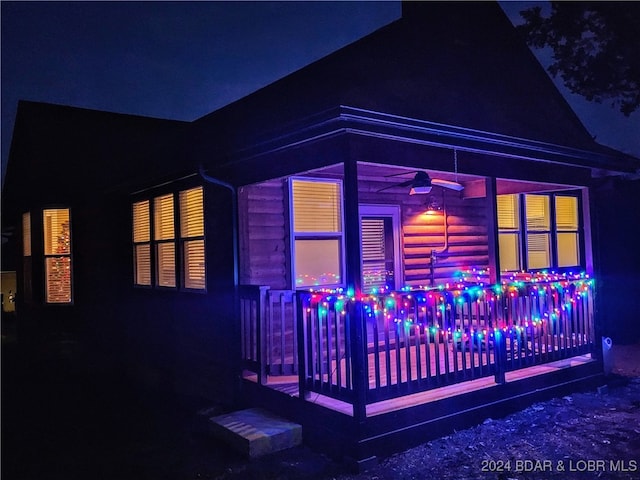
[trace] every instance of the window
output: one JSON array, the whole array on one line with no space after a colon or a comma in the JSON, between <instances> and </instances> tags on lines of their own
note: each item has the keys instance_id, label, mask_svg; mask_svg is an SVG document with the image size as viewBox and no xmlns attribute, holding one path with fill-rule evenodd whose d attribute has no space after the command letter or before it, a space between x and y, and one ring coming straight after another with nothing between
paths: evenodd
<instances>
[{"instance_id":1,"label":"window","mask_svg":"<svg viewBox=\"0 0 640 480\"><path fill-rule=\"evenodd\" d=\"M519 195L498 195L497 200L498 223L499 239L500 265L501 269L509 271L521 270L520 253L520 230Z\"/></svg>"},{"instance_id":2,"label":"window","mask_svg":"<svg viewBox=\"0 0 640 480\"><path fill-rule=\"evenodd\" d=\"M23 248L23 256L27 257L31 257L31 247L32 249L31 240L31 219L30 212L28 212L23 214L22 218Z\"/></svg>"},{"instance_id":3,"label":"window","mask_svg":"<svg viewBox=\"0 0 640 480\"><path fill-rule=\"evenodd\" d=\"M134 283L138 285L151 286L151 253L150 206L150 202L147 200L133 203L133 231L134 253Z\"/></svg>"},{"instance_id":4,"label":"window","mask_svg":"<svg viewBox=\"0 0 640 480\"><path fill-rule=\"evenodd\" d=\"M29 303L33 300L32 281L32 239L31 216L30 212L25 212L22 217L22 232L23 254L23 260L22 297L23 301Z\"/></svg>"},{"instance_id":5,"label":"window","mask_svg":"<svg viewBox=\"0 0 640 480\"><path fill-rule=\"evenodd\" d=\"M581 262L579 246L580 242L579 205L577 196L558 194L512 194L508 195L498 195L497 201L500 265L502 270L509 271L572 267L579 266Z\"/></svg>"},{"instance_id":6,"label":"window","mask_svg":"<svg viewBox=\"0 0 640 480\"><path fill-rule=\"evenodd\" d=\"M72 302L71 274L72 274L70 212L68 208L59 209L44 209L43 214L43 227L45 274L45 297L47 303L63 304Z\"/></svg>"},{"instance_id":7,"label":"window","mask_svg":"<svg viewBox=\"0 0 640 480\"><path fill-rule=\"evenodd\" d=\"M134 270L134 285L174 288L178 287L178 277L176 271L180 271L180 286L186 289L204 290L206 286L205 281L205 259L203 189L201 186L178 192L177 196L172 193L158 196L152 199L134 202L132 207ZM176 196L178 200L178 217L175 213ZM177 243L178 237L180 252L178 256Z\"/></svg>"},{"instance_id":8,"label":"window","mask_svg":"<svg viewBox=\"0 0 640 480\"><path fill-rule=\"evenodd\" d=\"M579 227L578 204L578 198L571 196L556 196L555 201L556 237L557 261L559 267L566 267L580 265L579 244Z\"/></svg>"},{"instance_id":9,"label":"window","mask_svg":"<svg viewBox=\"0 0 640 480\"><path fill-rule=\"evenodd\" d=\"M377 205L359 204L361 241L362 281L362 289L364 293L379 292L383 289L399 289L402 284L402 275L400 247L400 207L395 205Z\"/></svg>"},{"instance_id":10,"label":"window","mask_svg":"<svg viewBox=\"0 0 640 480\"><path fill-rule=\"evenodd\" d=\"M180 238L183 263L183 284L185 288L196 289L205 289L205 256L204 233L203 196L203 190L201 186L193 189L183 191L179 193L180 213Z\"/></svg>"},{"instance_id":11,"label":"window","mask_svg":"<svg viewBox=\"0 0 640 480\"><path fill-rule=\"evenodd\" d=\"M290 183L292 212L292 232L293 268L296 287L338 286L343 284L343 254L342 202L341 183L336 180L326 180L292 179Z\"/></svg>"},{"instance_id":12,"label":"window","mask_svg":"<svg viewBox=\"0 0 640 480\"><path fill-rule=\"evenodd\" d=\"M169 194L154 198L154 240L156 259L156 285L166 287L176 287L175 225L174 224L174 198L173 194Z\"/></svg>"}]
</instances>

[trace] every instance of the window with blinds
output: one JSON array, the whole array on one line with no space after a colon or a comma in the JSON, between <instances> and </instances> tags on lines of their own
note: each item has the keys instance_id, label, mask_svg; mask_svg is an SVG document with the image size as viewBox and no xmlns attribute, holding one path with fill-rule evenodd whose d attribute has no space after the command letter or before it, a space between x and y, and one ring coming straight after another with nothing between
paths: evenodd
<instances>
[{"instance_id":1,"label":"window with blinds","mask_svg":"<svg viewBox=\"0 0 640 480\"><path fill-rule=\"evenodd\" d=\"M176 256L175 233L174 202L174 194L168 194L154 198L154 239L156 258L156 285L164 287L176 287Z\"/></svg>"},{"instance_id":2,"label":"window with blinds","mask_svg":"<svg viewBox=\"0 0 640 480\"><path fill-rule=\"evenodd\" d=\"M499 235L498 243L500 262L500 268L505 271L517 271L521 269L520 236L520 207L519 196L514 194L497 196L497 215Z\"/></svg>"},{"instance_id":3,"label":"window with blinds","mask_svg":"<svg viewBox=\"0 0 640 480\"><path fill-rule=\"evenodd\" d=\"M137 285L150 286L152 277L151 268L151 234L150 211L150 203L147 199L139 202L135 202L132 207L133 225L134 261L134 283Z\"/></svg>"},{"instance_id":4,"label":"window with blinds","mask_svg":"<svg viewBox=\"0 0 640 480\"><path fill-rule=\"evenodd\" d=\"M531 270L552 268L573 267L579 266L581 262L580 243L579 201L577 196L564 194L497 195L497 213L498 217L500 264L502 270L520 270L522 266L520 259L524 257L526 268ZM523 202L524 210L520 210L520 202Z\"/></svg>"},{"instance_id":5,"label":"window with blinds","mask_svg":"<svg viewBox=\"0 0 640 480\"><path fill-rule=\"evenodd\" d=\"M551 267L551 243L550 239L551 235L550 228L551 223L550 218L550 197L547 195L537 195L527 194L525 197L525 208L527 252L527 264L529 269L542 269Z\"/></svg>"},{"instance_id":6,"label":"window with blinds","mask_svg":"<svg viewBox=\"0 0 640 480\"><path fill-rule=\"evenodd\" d=\"M67 304L72 302L72 273L70 212L69 208L43 209L43 236L45 276L45 298L47 303L54 304Z\"/></svg>"},{"instance_id":7,"label":"window with blinds","mask_svg":"<svg viewBox=\"0 0 640 480\"><path fill-rule=\"evenodd\" d=\"M190 289L197 289L202 290L206 288L204 226L203 188L198 187L180 192L179 196L180 214L180 237L183 260L182 274L184 287Z\"/></svg>"},{"instance_id":8,"label":"window with blinds","mask_svg":"<svg viewBox=\"0 0 640 480\"><path fill-rule=\"evenodd\" d=\"M567 267L576 266L580 264L579 242L579 226L578 203L577 197L571 196L561 196L559 195L555 197L556 244L558 267Z\"/></svg>"},{"instance_id":9,"label":"window with blinds","mask_svg":"<svg viewBox=\"0 0 640 480\"><path fill-rule=\"evenodd\" d=\"M25 212L22 217L22 229L23 251L23 256L27 257L31 255L32 248L31 235L31 217L30 212Z\"/></svg>"},{"instance_id":10,"label":"window with blinds","mask_svg":"<svg viewBox=\"0 0 640 480\"><path fill-rule=\"evenodd\" d=\"M151 200L143 200L132 203L132 226L134 259L134 285L148 286L202 290L206 289L205 276L205 249L203 187L200 186L178 192L157 196ZM177 271L181 272L178 279Z\"/></svg>"},{"instance_id":11,"label":"window with blinds","mask_svg":"<svg viewBox=\"0 0 640 480\"><path fill-rule=\"evenodd\" d=\"M295 278L295 287L338 286L342 284L343 259L342 208L342 185L338 180L292 179L290 183L290 190L292 210L292 241Z\"/></svg>"}]
</instances>

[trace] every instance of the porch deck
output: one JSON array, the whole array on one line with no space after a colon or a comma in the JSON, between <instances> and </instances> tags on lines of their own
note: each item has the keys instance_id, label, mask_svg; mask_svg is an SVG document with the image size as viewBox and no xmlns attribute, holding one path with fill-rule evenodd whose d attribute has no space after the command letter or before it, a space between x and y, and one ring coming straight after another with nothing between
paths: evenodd
<instances>
[{"instance_id":1,"label":"porch deck","mask_svg":"<svg viewBox=\"0 0 640 480\"><path fill-rule=\"evenodd\" d=\"M366 417L371 417L384 414L457 396L463 393L467 393L498 387L493 377L489 376L461 382L430 390L415 393L366 405ZM505 374L507 382L513 382L542 375L585 364L595 361L589 353L507 372ZM299 385L297 376L269 376L264 386L292 397L299 397ZM353 416L353 405L315 392L310 392L307 401L348 416ZM369 376L370 387L376 384L372 380L375 374L372 361L370 361ZM251 372L246 372L245 379L257 383L258 375ZM370 360L374 359L373 354L369 354Z\"/></svg>"}]
</instances>

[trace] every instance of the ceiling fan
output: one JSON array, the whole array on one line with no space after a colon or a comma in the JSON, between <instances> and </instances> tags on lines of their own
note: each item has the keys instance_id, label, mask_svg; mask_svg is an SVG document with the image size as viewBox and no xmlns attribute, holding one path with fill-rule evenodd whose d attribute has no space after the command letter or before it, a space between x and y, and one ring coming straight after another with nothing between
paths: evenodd
<instances>
[{"instance_id":1,"label":"ceiling fan","mask_svg":"<svg viewBox=\"0 0 640 480\"><path fill-rule=\"evenodd\" d=\"M414 176L413 179L383 188L377 192L379 192L396 187L411 187L409 194L411 195L418 194L427 194L431 192L433 186L437 186L457 191L460 191L464 189L463 185L457 182L442 179L432 178L424 171L417 171ZM400 174L390 175L391 176L407 175L405 172Z\"/></svg>"}]
</instances>

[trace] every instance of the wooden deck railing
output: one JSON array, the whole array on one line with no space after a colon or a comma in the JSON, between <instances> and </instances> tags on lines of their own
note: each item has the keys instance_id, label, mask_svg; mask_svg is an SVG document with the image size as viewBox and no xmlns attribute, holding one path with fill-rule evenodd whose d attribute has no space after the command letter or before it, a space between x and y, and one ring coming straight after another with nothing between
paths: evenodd
<instances>
[{"instance_id":1,"label":"wooden deck railing","mask_svg":"<svg viewBox=\"0 0 640 480\"><path fill-rule=\"evenodd\" d=\"M295 299L295 292L288 290L272 290L265 286L240 285L240 310L242 367L257 374L260 383L266 382L268 375L296 375L298 371L297 350L297 329Z\"/></svg>"},{"instance_id":2,"label":"wooden deck railing","mask_svg":"<svg viewBox=\"0 0 640 480\"><path fill-rule=\"evenodd\" d=\"M591 352L594 346L593 307L593 280L581 279L525 283L521 282L496 287L457 285L450 289L394 292L383 295L370 295L357 299L338 293L298 293L298 314L300 373L300 394L311 391L349 402L353 401L357 357L353 353L361 353L366 380L365 402L370 403L477 378L494 375L497 383L505 382L505 372ZM354 328L353 322L357 322L362 330L362 345L353 342Z\"/></svg>"}]
</instances>

